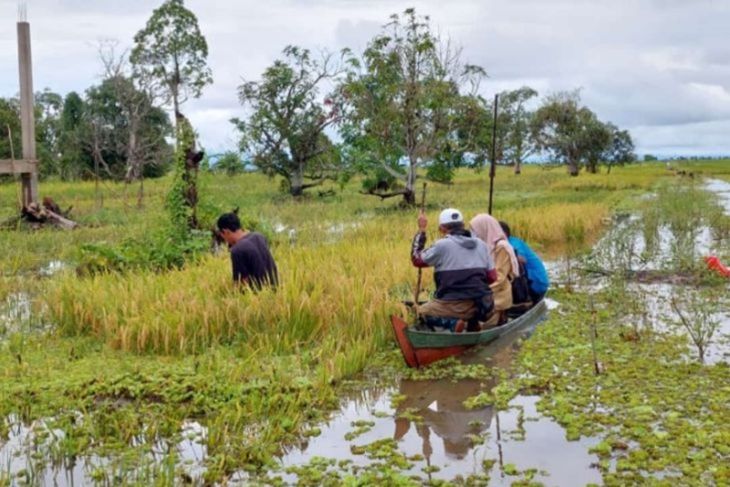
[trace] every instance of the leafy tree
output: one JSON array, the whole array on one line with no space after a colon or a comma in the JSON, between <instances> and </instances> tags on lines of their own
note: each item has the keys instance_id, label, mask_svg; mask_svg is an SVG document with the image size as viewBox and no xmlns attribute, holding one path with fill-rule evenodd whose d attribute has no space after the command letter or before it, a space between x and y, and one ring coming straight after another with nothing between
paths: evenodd
<instances>
[{"instance_id":1,"label":"leafy tree","mask_svg":"<svg viewBox=\"0 0 730 487\"><path fill-rule=\"evenodd\" d=\"M548 97L543 105L535 112L531 125L532 136L537 149L548 152L555 160L567 164L569 174L574 177L579 174L581 162L586 162L590 168L597 163L598 155L605 151L610 140L610 136L606 136L607 131L590 109L580 105L580 98L577 91L556 93Z\"/></svg>"},{"instance_id":2,"label":"leafy tree","mask_svg":"<svg viewBox=\"0 0 730 487\"><path fill-rule=\"evenodd\" d=\"M655 155L649 154L645 154L643 158L644 162L653 162L658 160L658 159Z\"/></svg>"},{"instance_id":3,"label":"leafy tree","mask_svg":"<svg viewBox=\"0 0 730 487\"><path fill-rule=\"evenodd\" d=\"M211 70L207 65L208 45L199 28L197 17L184 6L183 0L166 0L161 6L154 10L145 27L134 36L135 45L131 53L130 59L134 70L134 78L145 79L145 83L156 87L165 97L166 102L171 103L177 120L177 115L180 111L180 105L190 97L197 98L201 95L203 88L212 82Z\"/></svg>"},{"instance_id":4,"label":"leafy tree","mask_svg":"<svg viewBox=\"0 0 730 487\"><path fill-rule=\"evenodd\" d=\"M36 151L39 162L39 172L42 176L46 176L58 173L58 162L60 158L59 140L61 132L61 114L63 107L63 97L57 93L53 92L46 88L44 91L35 94L35 108L36 144Z\"/></svg>"},{"instance_id":5,"label":"leafy tree","mask_svg":"<svg viewBox=\"0 0 730 487\"><path fill-rule=\"evenodd\" d=\"M45 88L44 91L36 93L34 110L36 145L36 155L39 162L39 172L41 176L48 176L60 173L60 165L63 129L61 116L64 106L63 97ZM0 98L0 158L10 158L13 154L16 159L22 159L21 127L19 101L15 98ZM12 155L11 152L11 145L8 138L8 128L12 134Z\"/></svg>"},{"instance_id":6,"label":"leafy tree","mask_svg":"<svg viewBox=\"0 0 730 487\"><path fill-rule=\"evenodd\" d=\"M87 92L84 110L83 125L79 130L82 149L88 156L87 160L97 167L86 167L86 174L99 172L104 177L130 182L144 176L143 170L151 165L161 167L171 158L171 151L164 137L171 132L170 120L161 108L153 107L143 94L131 95L135 90L131 80L123 77L105 79L100 85L90 88ZM136 114L129 105L130 99L138 97L142 105ZM144 113L144 117L138 117L138 113Z\"/></svg>"},{"instance_id":7,"label":"leafy tree","mask_svg":"<svg viewBox=\"0 0 730 487\"><path fill-rule=\"evenodd\" d=\"M611 133L611 142L604 154L603 158L608 165L608 172L615 165L622 165L631 163L637 160L633 140L628 130L622 130L613 124L609 123L606 125Z\"/></svg>"},{"instance_id":8,"label":"leafy tree","mask_svg":"<svg viewBox=\"0 0 730 487\"><path fill-rule=\"evenodd\" d=\"M0 159L9 159L14 155L16 159L21 158L21 133L20 112L18 100L14 98L0 98ZM12 135L12 145L10 136L8 135Z\"/></svg>"},{"instance_id":9,"label":"leafy tree","mask_svg":"<svg viewBox=\"0 0 730 487\"><path fill-rule=\"evenodd\" d=\"M180 105L190 97L198 98L205 86L212 83L211 69L207 66L208 45L199 28L197 17L184 6L183 0L166 0L161 6L154 10L145 27L134 36L135 45L130 56L130 61L133 67L133 79L163 96L167 105L171 102L174 113L175 122L176 158L183 157L187 159L184 163L175 162L175 170L183 172L176 175L176 180L185 182L174 185L171 191L183 191L184 193L175 196L171 195L167 200L181 202L185 205L197 205L197 179L198 165L204 154L195 150L195 133L186 117L180 112ZM187 222L193 229L197 224L196 207L187 208L188 215ZM181 147L184 140L187 145Z\"/></svg>"},{"instance_id":10,"label":"leafy tree","mask_svg":"<svg viewBox=\"0 0 730 487\"><path fill-rule=\"evenodd\" d=\"M228 151L221 156L216 162L213 168L215 172L223 172L228 175L235 175L244 172L245 166L239 154L232 151Z\"/></svg>"},{"instance_id":11,"label":"leafy tree","mask_svg":"<svg viewBox=\"0 0 730 487\"><path fill-rule=\"evenodd\" d=\"M504 114L505 129L504 144L502 152L505 160L514 166L514 174L520 174L522 164L527 157L534 152L535 148L532 139L530 129L533 114L525 105L538 95L537 91L529 87L525 86L516 90L501 92L499 99L498 114Z\"/></svg>"},{"instance_id":12,"label":"leafy tree","mask_svg":"<svg viewBox=\"0 0 730 487\"><path fill-rule=\"evenodd\" d=\"M461 111L461 118L467 128L471 128L471 132L467 134L466 141L473 136L469 150L472 155L471 165L480 168L492 158L492 147L496 142L496 164L509 164L514 166L516 175L521 172L521 166L527 156L535 151L530 130L530 125L533 114L526 106L529 100L537 96L537 92L528 86L514 90L501 92L499 95L496 132L494 128L494 106L492 100L485 100L480 97L472 97L468 102L472 105Z\"/></svg>"},{"instance_id":13,"label":"leafy tree","mask_svg":"<svg viewBox=\"0 0 730 487\"><path fill-rule=\"evenodd\" d=\"M405 204L414 204L417 169L424 166L429 167L429 173L442 181L450 178L452 168L465 162L476 129L465 122L479 119L465 115L477 104L470 94L461 93L465 86L470 86L473 94L485 73L481 68L460 63L460 52L432 32L428 17L418 16L414 9L407 9L402 16L393 15L389 24L371 41L360 59L350 59L351 71L341 89L347 100L348 115L342 129L343 139L353 148L347 153L358 157L357 165L370 176L368 180L373 181L372 175L385 172L393 179L403 183L403 187L384 191L378 189L381 181L376 181L375 188L370 187L369 192L382 198L402 195Z\"/></svg>"},{"instance_id":14,"label":"leafy tree","mask_svg":"<svg viewBox=\"0 0 730 487\"><path fill-rule=\"evenodd\" d=\"M594 116L586 119L584 158L587 171L594 174L598 172L598 165L605 157L611 146L613 134L609 125L603 123Z\"/></svg>"},{"instance_id":15,"label":"leafy tree","mask_svg":"<svg viewBox=\"0 0 730 487\"><path fill-rule=\"evenodd\" d=\"M84 167L89 167L89 155L84 152L82 143L85 115L85 103L79 94L75 92L69 92L64 99L60 122L59 150L60 154L58 166L58 174L64 179L74 179L82 176Z\"/></svg>"},{"instance_id":16,"label":"leafy tree","mask_svg":"<svg viewBox=\"0 0 730 487\"><path fill-rule=\"evenodd\" d=\"M289 45L283 51L284 59L276 61L265 70L260 81L248 81L239 86L239 97L242 105L252 110L248 120L232 119L233 123L241 133L240 147L243 152L252 154L252 163L270 176L278 175L284 178L288 191L294 196L301 196L305 189L319 185L327 179L335 179L341 167L341 159L336 148L324 133L341 119L342 93L333 93L322 100L319 95L323 84L336 81L341 72L339 65L329 54L325 54L321 61L313 58L309 50Z\"/></svg>"},{"instance_id":17,"label":"leafy tree","mask_svg":"<svg viewBox=\"0 0 730 487\"><path fill-rule=\"evenodd\" d=\"M157 105L159 98L150 79L143 77L135 77L127 58L127 51L117 54L114 42L100 45L99 54L104 70L104 81L114 88L118 102L126 127L126 143L122 148L126 161L124 181L128 184L136 180L140 180L140 205L142 196L142 180L146 170L154 167L161 168L166 161L162 159L170 156L168 151L158 149L165 148L164 137L169 135L169 131L150 130L151 126L160 127L169 127L167 116Z\"/></svg>"}]
</instances>

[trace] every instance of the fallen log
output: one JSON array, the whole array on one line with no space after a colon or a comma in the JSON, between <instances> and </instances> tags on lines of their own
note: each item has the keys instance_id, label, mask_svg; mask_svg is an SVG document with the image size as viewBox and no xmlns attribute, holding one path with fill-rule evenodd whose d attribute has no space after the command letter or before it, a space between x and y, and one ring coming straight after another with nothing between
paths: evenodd
<instances>
[{"instance_id":1,"label":"fallen log","mask_svg":"<svg viewBox=\"0 0 730 487\"><path fill-rule=\"evenodd\" d=\"M22 208L21 213L23 219L28 222L39 226L45 224L51 224L60 228L70 230L75 228L79 225L68 218L61 211L58 205L50 198L45 197L41 205L34 202Z\"/></svg>"}]
</instances>

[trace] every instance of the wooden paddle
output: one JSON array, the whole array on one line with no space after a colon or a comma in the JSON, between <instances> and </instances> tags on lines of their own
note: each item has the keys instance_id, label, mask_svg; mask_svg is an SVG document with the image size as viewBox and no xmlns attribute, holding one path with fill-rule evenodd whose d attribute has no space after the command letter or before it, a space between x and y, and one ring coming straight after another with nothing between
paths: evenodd
<instances>
[{"instance_id":1,"label":"wooden paddle","mask_svg":"<svg viewBox=\"0 0 730 487\"><path fill-rule=\"evenodd\" d=\"M414 293L414 303L416 303L413 308L416 314L416 318L418 318L418 312L417 303L419 303L419 296L421 291L422 277L422 269L423 268L419 267L417 281ZM420 214L425 214L425 207L426 191L427 183L424 182L423 185L421 202L420 207Z\"/></svg>"}]
</instances>

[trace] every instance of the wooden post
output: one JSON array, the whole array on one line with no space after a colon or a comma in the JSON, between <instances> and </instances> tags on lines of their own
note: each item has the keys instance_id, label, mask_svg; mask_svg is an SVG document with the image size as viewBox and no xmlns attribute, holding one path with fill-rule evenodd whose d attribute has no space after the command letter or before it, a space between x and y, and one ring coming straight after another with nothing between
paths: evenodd
<instances>
[{"instance_id":1,"label":"wooden post","mask_svg":"<svg viewBox=\"0 0 730 487\"><path fill-rule=\"evenodd\" d=\"M17 24L19 71L21 124L22 132L22 155L27 164L29 172L21 172L22 184L22 202L25 207L34 202L38 202L38 173L36 157L36 150L34 116L34 101L30 31L30 24L22 19Z\"/></svg>"},{"instance_id":2,"label":"wooden post","mask_svg":"<svg viewBox=\"0 0 730 487\"><path fill-rule=\"evenodd\" d=\"M489 199L488 206L488 214L492 215L493 201L494 181L496 174L496 160L497 154L496 150L497 144L497 126L498 104L498 94L495 94L494 100L493 123L492 145L491 164L489 176L490 178Z\"/></svg>"}]
</instances>

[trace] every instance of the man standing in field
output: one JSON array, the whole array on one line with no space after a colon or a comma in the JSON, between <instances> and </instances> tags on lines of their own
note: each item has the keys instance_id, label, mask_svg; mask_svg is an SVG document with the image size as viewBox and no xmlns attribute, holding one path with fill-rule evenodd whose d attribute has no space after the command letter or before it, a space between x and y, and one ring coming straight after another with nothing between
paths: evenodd
<instances>
[{"instance_id":1,"label":"man standing in field","mask_svg":"<svg viewBox=\"0 0 730 487\"><path fill-rule=\"evenodd\" d=\"M471 235L465 228L462 213L455 209L445 209L439 216L439 230L443 238L435 242L433 246L425 250L427 218L422 212L418 220L419 231L413 239L411 258L415 267L427 267L432 266L436 269L434 276L436 287L435 299L417 308L419 316L424 324L431 328L446 328L456 332L462 332L469 324L469 329L478 329L477 322L487 321L493 312L494 305L493 296L489 284L496 280L496 271L488 249L485 243Z\"/></svg>"},{"instance_id":2,"label":"man standing in field","mask_svg":"<svg viewBox=\"0 0 730 487\"><path fill-rule=\"evenodd\" d=\"M217 223L217 233L229 246L231 257L233 277L234 282L258 290L265 286L277 287L278 282L278 271L274 260L264 236L256 232L249 232L241 228L240 220L235 213L226 213L219 217Z\"/></svg>"}]
</instances>

